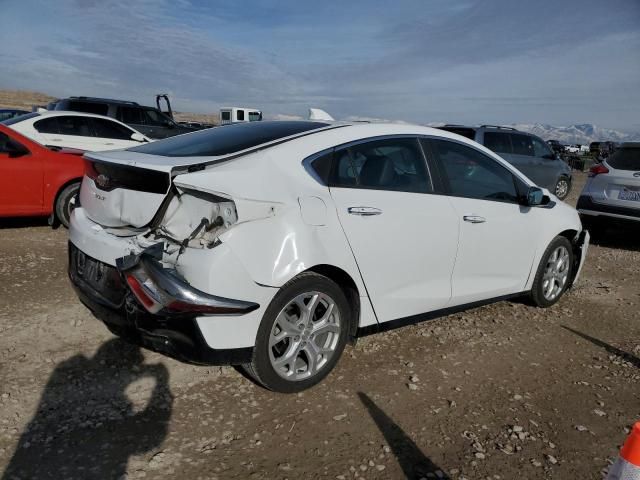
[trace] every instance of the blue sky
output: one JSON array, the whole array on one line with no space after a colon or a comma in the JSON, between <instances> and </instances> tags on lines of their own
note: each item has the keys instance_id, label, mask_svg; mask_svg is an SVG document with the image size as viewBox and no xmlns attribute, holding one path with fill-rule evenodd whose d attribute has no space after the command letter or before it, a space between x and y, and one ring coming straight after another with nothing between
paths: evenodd
<instances>
[{"instance_id":1,"label":"blue sky","mask_svg":"<svg viewBox=\"0 0 640 480\"><path fill-rule=\"evenodd\" d=\"M460 123L545 123L559 125L586 123L632 131L640 131L640 0L511 0L303 1L89 0L1 0L0 88L30 89L57 96L92 95L128 99L152 104L156 92L170 92L176 110L211 113L224 105L241 105L262 108L266 115L306 115L308 106L323 108L338 118L369 117L423 123L442 121Z\"/></svg>"}]
</instances>

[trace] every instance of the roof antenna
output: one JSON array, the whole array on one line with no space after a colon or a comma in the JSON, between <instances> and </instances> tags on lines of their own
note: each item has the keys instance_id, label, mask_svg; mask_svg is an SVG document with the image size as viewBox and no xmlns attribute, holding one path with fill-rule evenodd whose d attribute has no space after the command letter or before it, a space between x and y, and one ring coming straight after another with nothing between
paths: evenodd
<instances>
[{"instance_id":1,"label":"roof antenna","mask_svg":"<svg viewBox=\"0 0 640 480\"><path fill-rule=\"evenodd\" d=\"M330 121L332 122L336 120L329 114L325 111L321 109L313 108L309 108L309 120L318 121Z\"/></svg>"}]
</instances>

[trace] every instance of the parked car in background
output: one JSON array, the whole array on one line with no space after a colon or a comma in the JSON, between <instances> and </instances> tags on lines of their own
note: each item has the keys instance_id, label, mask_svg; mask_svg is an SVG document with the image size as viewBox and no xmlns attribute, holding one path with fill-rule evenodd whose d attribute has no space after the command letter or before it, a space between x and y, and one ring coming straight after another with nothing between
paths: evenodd
<instances>
[{"instance_id":1,"label":"parked car in background","mask_svg":"<svg viewBox=\"0 0 640 480\"><path fill-rule=\"evenodd\" d=\"M151 141L150 139L128 126L111 118L86 113L55 111L46 111L42 112L35 112L8 120L3 123L26 136L45 145L80 149L87 151L100 151L127 148Z\"/></svg>"},{"instance_id":2,"label":"parked car in background","mask_svg":"<svg viewBox=\"0 0 640 480\"><path fill-rule=\"evenodd\" d=\"M565 153L574 154L579 154L581 153L581 149L580 146L576 145L568 145L564 146L564 151Z\"/></svg>"},{"instance_id":3,"label":"parked car in background","mask_svg":"<svg viewBox=\"0 0 640 480\"><path fill-rule=\"evenodd\" d=\"M83 151L66 149L49 148L24 136L8 127L0 123L0 216L5 217L28 216L47 216L52 215L64 225L68 227L69 219L84 171Z\"/></svg>"},{"instance_id":4,"label":"parked car in background","mask_svg":"<svg viewBox=\"0 0 640 480\"><path fill-rule=\"evenodd\" d=\"M523 173L536 184L549 190L562 200L566 198L570 191L572 178L571 168L554 153L546 142L534 135L508 127L485 125L478 127L473 127L458 125L446 125L438 128L443 130L458 134L475 141L497 153Z\"/></svg>"},{"instance_id":5,"label":"parked car in background","mask_svg":"<svg viewBox=\"0 0 640 480\"><path fill-rule=\"evenodd\" d=\"M220 109L220 121L221 125L245 122L262 121L262 112L256 109L243 107L226 107Z\"/></svg>"},{"instance_id":6,"label":"parked car in background","mask_svg":"<svg viewBox=\"0 0 640 480\"><path fill-rule=\"evenodd\" d=\"M22 115L29 113L29 112L25 110L15 109L0 109L0 122Z\"/></svg>"},{"instance_id":7,"label":"parked car in background","mask_svg":"<svg viewBox=\"0 0 640 480\"><path fill-rule=\"evenodd\" d=\"M155 107L143 106L135 102L81 96L61 99L56 100L48 104L47 109L59 111L75 111L96 114L113 118L142 133L149 138L156 139L165 138L198 130L197 127L178 124L170 117Z\"/></svg>"},{"instance_id":8,"label":"parked car in background","mask_svg":"<svg viewBox=\"0 0 640 480\"><path fill-rule=\"evenodd\" d=\"M577 278L589 243L575 209L549 196L509 163L477 143L451 133L422 126L279 121L243 123L201 131L122 151L85 154L88 164L80 194L81 206L72 212L69 275L82 301L115 333L157 351L196 363L243 365L248 374L265 387L282 392L297 392L316 384L332 370L348 340L513 296L526 295L541 308L554 304Z\"/></svg>"},{"instance_id":9,"label":"parked car in background","mask_svg":"<svg viewBox=\"0 0 640 480\"><path fill-rule=\"evenodd\" d=\"M585 227L594 232L598 232L608 223L619 221L640 225L640 143L623 143L610 157L595 165L591 168L588 179L578 200L577 208Z\"/></svg>"},{"instance_id":10,"label":"parked car in background","mask_svg":"<svg viewBox=\"0 0 640 480\"><path fill-rule=\"evenodd\" d=\"M554 153L559 154L563 153L565 149L565 146L561 144L558 140L548 140L547 143L550 147Z\"/></svg>"}]
</instances>

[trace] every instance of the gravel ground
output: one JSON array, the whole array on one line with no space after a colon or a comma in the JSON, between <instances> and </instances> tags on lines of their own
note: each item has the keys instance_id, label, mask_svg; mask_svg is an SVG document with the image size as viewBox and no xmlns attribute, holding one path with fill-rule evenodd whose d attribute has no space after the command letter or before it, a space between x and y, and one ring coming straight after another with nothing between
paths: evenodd
<instances>
[{"instance_id":1,"label":"gravel ground","mask_svg":"<svg viewBox=\"0 0 640 480\"><path fill-rule=\"evenodd\" d=\"M318 387L297 395L279 395L260 389L232 368L193 367L126 344L115 338L76 300L66 277L66 230L50 230L45 221L11 220L0 224L0 470L4 478L91 478L288 479L311 478L347 479L446 478L457 479L568 478L597 479L615 456L631 424L640 418L640 235L628 230L615 230L591 247L581 282L555 306L544 311L519 302L505 302L363 339L347 349L335 371ZM574 202L585 177L578 176L570 202Z\"/></svg>"}]
</instances>

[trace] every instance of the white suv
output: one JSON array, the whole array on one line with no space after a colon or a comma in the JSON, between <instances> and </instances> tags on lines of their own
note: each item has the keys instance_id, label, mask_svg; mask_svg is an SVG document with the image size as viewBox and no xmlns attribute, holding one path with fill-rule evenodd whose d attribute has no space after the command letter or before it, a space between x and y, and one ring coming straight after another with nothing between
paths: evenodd
<instances>
[{"instance_id":1,"label":"white suv","mask_svg":"<svg viewBox=\"0 0 640 480\"><path fill-rule=\"evenodd\" d=\"M320 381L335 366L347 340L512 296L527 295L540 307L552 306L576 279L585 257L588 240L575 210L539 188L504 160L476 143L449 132L418 126L378 124L334 124L284 121L247 123L205 130L122 151L87 154L88 169L81 188L81 206L73 211L70 230L70 277L81 299L112 331L155 350L195 363L243 365L251 376L267 388L283 392L301 391Z\"/></svg>"}]
</instances>

